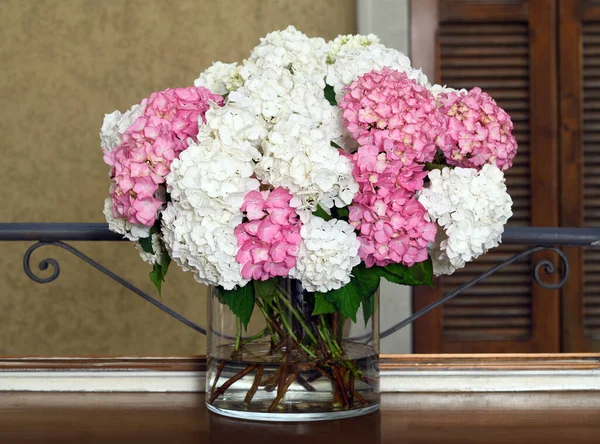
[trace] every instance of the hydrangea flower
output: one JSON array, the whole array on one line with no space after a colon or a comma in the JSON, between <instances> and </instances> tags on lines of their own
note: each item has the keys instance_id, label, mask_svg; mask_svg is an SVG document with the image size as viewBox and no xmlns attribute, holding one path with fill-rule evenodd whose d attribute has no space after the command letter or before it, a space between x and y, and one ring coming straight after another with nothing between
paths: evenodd
<instances>
[{"instance_id":1,"label":"hydrangea flower","mask_svg":"<svg viewBox=\"0 0 600 444\"><path fill-rule=\"evenodd\" d=\"M142 260L152 265L156 263L157 264L162 265L163 255L163 249L161 241L161 236L158 234L151 234L151 242L152 248L154 253L149 253L144 250L139 242L135 242L134 245L138 251Z\"/></svg>"},{"instance_id":2,"label":"hydrangea flower","mask_svg":"<svg viewBox=\"0 0 600 444\"><path fill-rule=\"evenodd\" d=\"M147 101L145 98L140 104L136 104L122 115L117 109L112 114L105 114L102 127L100 133L101 143L101 147L106 156L121 144L123 140L123 136L128 128L132 126L136 119L144 114L146 107Z\"/></svg>"},{"instance_id":3,"label":"hydrangea flower","mask_svg":"<svg viewBox=\"0 0 600 444\"><path fill-rule=\"evenodd\" d=\"M512 133L513 125L509 115L486 93L482 92L480 88L474 88L467 92L451 92L439 94L437 98L440 109L448 118L448 128L443 138L442 149L447 160L448 164L468 168L479 168L488 163L497 165L502 171L510 168L517 151L517 143Z\"/></svg>"},{"instance_id":4,"label":"hydrangea flower","mask_svg":"<svg viewBox=\"0 0 600 444\"><path fill-rule=\"evenodd\" d=\"M262 145L263 155L256 166L257 177L263 182L276 187L283 186L293 194L292 207L315 209L319 204L325 208L330 208L334 206L343 207L351 203L358 186L353 177L353 163L330 144L330 140L322 129L313 127L313 122L308 118L291 113L287 118L277 122Z\"/></svg>"},{"instance_id":5,"label":"hydrangea flower","mask_svg":"<svg viewBox=\"0 0 600 444\"><path fill-rule=\"evenodd\" d=\"M380 38L373 34L365 35L355 35L349 34L347 35L340 35L333 40L327 43L327 49L326 60L328 65L334 64L336 62L336 58L339 52L343 49L346 51L351 49L367 47L373 44L380 44Z\"/></svg>"},{"instance_id":6,"label":"hydrangea flower","mask_svg":"<svg viewBox=\"0 0 600 444\"><path fill-rule=\"evenodd\" d=\"M301 211L300 215L302 223L300 234L302 238L299 249L296 265L290 272L290 277L300 280L304 288L309 291L325 292L338 289L350 282L352 268L360 263L358 252L360 245L353 227L344 221L333 219L328 221L313 215L308 211Z\"/></svg>"},{"instance_id":7,"label":"hydrangea flower","mask_svg":"<svg viewBox=\"0 0 600 444\"><path fill-rule=\"evenodd\" d=\"M431 84L427 86L429 90L433 95L436 98L442 94L447 94L456 93L460 95L465 94L468 92L465 88L458 90L452 88L445 85L435 84L431 85Z\"/></svg>"},{"instance_id":8,"label":"hydrangea flower","mask_svg":"<svg viewBox=\"0 0 600 444\"><path fill-rule=\"evenodd\" d=\"M300 233L301 224L299 218L294 209L290 207L291 194L283 188L279 187L269 192L252 191L245 196L242 208L248 221L237 226L235 231L240 249L235 259L243 266L241 273L245 279L265 280L278 276L286 277L291 268L295 266L298 252L298 246L301 240Z\"/></svg>"},{"instance_id":9,"label":"hydrangea flower","mask_svg":"<svg viewBox=\"0 0 600 444\"><path fill-rule=\"evenodd\" d=\"M163 239L168 252L175 262L185 270L192 270L197 281L209 285L220 285L227 289L231 289L237 285L244 285L249 281L241 276L242 266L235 260L239 249L237 238L234 232L235 228L242 223L243 215L241 209L246 194L259 188L259 182L253 178L253 163L238 154L243 151L234 151L221 140L206 136L198 139L198 143L190 145L171 165L171 171L166 179L172 201L162 213L162 225Z\"/></svg>"},{"instance_id":10,"label":"hydrangea flower","mask_svg":"<svg viewBox=\"0 0 600 444\"><path fill-rule=\"evenodd\" d=\"M293 112L290 107L297 106L302 106L304 110L308 109L298 98L308 99L312 101L318 99L325 100L323 90L325 86L324 78L326 71L325 57L326 43L322 38L309 38L291 26L286 29L268 34L254 50L240 69L240 74L244 81L244 86L237 91L241 94L245 94L255 105L264 119L268 122L279 116Z\"/></svg>"},{"instance_id":11,"label":"hydrangea flower","mask_svg":"<svg viewBox=\"0 0 600 444\"><path fill-rule=\"evenodd\" d=\"M486 164L480 171L470 168L446 168L429 172L429 184L419 192L419 202L426 208L429 215L441 227L442 231L430 248L435 275L450 274L500 243L505 224L512 215L512 200L507 191L503 172L496 165Z\"/></svg>"},{"instance_id":12,"label":"hydrangea flower","mask_svg":"<svg viewBox=\"0 0 600 444\"><path fill-rule=\"evenodd\" d=\"M132 241L136 241L142 238L149 237L150 227L138 224L131 224L128 220L114 216L114 210L112 198L105 199L103 213L107 221L109 229L110 230L116 233L121 234L126 238Z\"/></svg>"},{"instance_id":13,"label":"hydrangea flower","mask_svg":"<svg viewBox=\"0 0 600 444\"><path fill-rule=\"evenodd\" d=\"M433 95L424 87L409 79L406 74L385 68L380 71L372 71L361 76L348 87L339 105L343 110L344 124L361 145L374 144L386 150L389 157L401 160L403 164L409 165L415 162L424 163L434 159L436 148L435 141L444 129L444 118L438 111Z\"/></svg>"},{"instance_id":14,"label":"hydrangea flower","mask_svg":"<svg viewBox=\"0 0 600 444\"><path fill-rule=\"evenodd\" d=\"M104 149L104 161L112 167L114 187L111 192L114 217L124 218L131 224L152 226L156 220L158 210L165 204L158 186L165 182L165 177L169 172L171 163L198 133L198 119L204 119L204 114L209 108L211 102L222 103L222 97L211 93L206 88L186 88L170 89L152 94L148 99L143 101L144 115L137 117L122 135L122 142L112 150ZM131 121L133 110L129 116Z\"/></svg>"},{"instance_id":15,"label":"hydrangea flower","mask_svg":"<svg viewBox=\"0 0 600 444\"><path fill-rule=\"evenodd\" d=\"M310 38L292 26L288 26L285 30L272 32L266 35L254 49L246 62L254 63L259 70L284 69L292 74L299 72L311 79L318 82L324 87L324 79L326 72L325 56L328 46L323 38Z\"/></svg>"},{"instance_id":16,"label":"hydrangea flower","mask_svg":"<svg viewBox=\"0 0 600 444\"><path fill-rule=\"evenodd\" d=\"M194 82L194 86L206 88L215 94L224 95L239 88L243 85L243 79L239 72L239 68L237 63L229 63L215 62L201 74Z\"/></svg>"},{"instance_id":17,"label":"hydrangea flower","mask_svg":"<svg viewBox=\"0 0 600 444\"><path fill-rule=\"evenodd\" d=\"M350 224L358 230L361 247L359 251L360 257L367 268L377 265L383 267L391 263L401 263L409 267L427 259L427 245L435 239L437 226L431 222L424 207L419 203L415 197L400 189L384 197L371 193L362 194L360 201L350 206L349 219Z\"/></svg>"},{"instance_id":18,"label":"hydrangea flower","mask_svg":"<svg viewBox=\"0 0 600 444\"><path fill-rule=\"evenodd\" d=\"M185 208L178 202L169 202L166 209L162 211L162 225L163 241L171 258L185 271L191 271L197 281L206 285L220 285L229 290L233 289L237 285L244 286L249 281L241 277L241 266L235 259L238 248L236 236L233 232L233 227L241 223L241 213L236 214L223 210L213 212L210 217L200 215L192 209Z\"/></svg>"},{"instance_id":19,"label":"hydrangea flower","mask_svg":"<svg viewBox=\"0 0 600 444\"><path fill-rule=\"evenodd\" d=\"M206 124L200 123L198 138L213 138L219 141L222 149L242 158L247 161L260 159L261 155L260 148L262 142L268 135L265 122L243 103L228 101L227 105L220 107L215 105L206 112Z\"/></svg>"},{"instance_id":20,"label":"hydrangea flower","mask_svg":"<svg viewBox=\"0 0 600 444\"><path fill-rule=\"evenodd\" d=\"M334 43L328 59L326 83L332 86L336 95L336 100L338 104L343 97L345 86L349 85L363 75L371 71L381 70L386 67L406 74L411 79L423 86L428 85L428 80L421 70L412 68L408 57L395 49L385 47L384 45L364 36L357 35L349 44L342 45ZM356 45L357 41L363 41L371 44L361 45Z\"/></svg>"}]
</instances>

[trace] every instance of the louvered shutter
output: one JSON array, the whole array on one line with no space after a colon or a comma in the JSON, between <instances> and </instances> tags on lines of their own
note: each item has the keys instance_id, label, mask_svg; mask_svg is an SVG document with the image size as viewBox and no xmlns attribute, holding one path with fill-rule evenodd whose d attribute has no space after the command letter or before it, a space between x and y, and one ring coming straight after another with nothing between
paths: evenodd
<instances>
[{"instance_id":1,"label":"louvered shutter","mask_svg":"<svg viewBox=\"0 0 600 444\"><path fill-rule=\"evenodd\" d=\"M600 228L600 1L583 0L561 0L560 30L559 39L560 48L561 98L561 165L563 169L562 178L562 222L564 226ZM600 249L567 249L572 271L571 276L563 291L563 301L564 351L585 352L600 351Z\"/></svg>"},{"instance_id":2,"label":"louvered shutter","mask_svg":"<svg viewBox=\"0 0 600 444\"><path fill-rule=\"evenodd\" d=\"M437 81L455 88L471 88L478 85L491 95L512 117L519 150L513 168L506 173L508 188L514 202L510 225L556 226L558 221L558 203L556 169L557 160L555 74L555 59L553 55L555 9L553 0L518 1L477 1L441 0L438 5ZM541 289L532 282L532 261L538 261L543 256L534 256L507 267L415 323L414 339L415 353L510 352L558 352L558 292ZM438 280L435 289L417 288L413 299L415 311L518 252L525 247L503 245L451 275Z\"/></svg>"}]
</instances>

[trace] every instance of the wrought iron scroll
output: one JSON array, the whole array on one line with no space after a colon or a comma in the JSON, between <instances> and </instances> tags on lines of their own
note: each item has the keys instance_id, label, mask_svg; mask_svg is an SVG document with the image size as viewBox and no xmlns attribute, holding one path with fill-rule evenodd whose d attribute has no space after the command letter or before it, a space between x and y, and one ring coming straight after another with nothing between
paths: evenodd
<instances>
[{"instance_id":1,"label":"wrought iron scroll","mask_svg":"<svg viewBox=\"0 0 600 444\"><path fill-rule=\"evenodd\" d=\"M40 241L28 248L25 253L23 260L24 271L29 278L36 282L44 284L54 281L60 275L60 266L57 260L53 258L46 258L40 261L38 266L41 271L46 271L50 266L52 269L52 274L44 278L37 275L32 271L31 264L31 256L34 251L43 246L52 246L62 248L98 270L163 311L187 326L203 334L206 334L206 330L173 310L108 269L75 248L61 241Z\"/></svg>"},{"instance_id":2,"label":"wrought iron scroll","mask_svg":"<svg viewBox=\"0 0 600 444\"><path fill-rule=\"evenodd\" d=\"M70 245L62 242L66 240L79 241L123 241L127 240L109 231L106 224L48 223L29 224L25 223L0 223L0 241L18 241L29 240L38 241L26 250L23 261L24 270L28 277L37 283L46 283L54 281L60 275L60 265L55 258L45 258L37 265L42 272L51 268L52 272L49 277L41 277L32 271L31 256L34 251L43 246L52 246L64 249L98 270L163 311L194 330L206 335L206 330L179 314ZM380 336L384 338L401 329L501 269L533 253L545 250L555 252L560 258L562 265L562 276L557 282L545 283L539 275L542 271L547 275L552 275L558 271L552 261L544 259L536 263L533 270L533 277L536 283L546 289L559 289L565 284L569 276L569 265L566 255L555 245L563 245L600 247L600 229L588 228L560 228L506 227L502 242L506 244L533 244L537 245L515 255L503 263L499 264L407 318L382 332Z\"/></svg>"},{"instance_id":3,"label":"wrought iron scroll","mask_svg":"<svg viewBox=\"0 0 600 444\"><path fill-rule=\"evenodd\" d=\"M439 306L450 300L465 290L477 284L486 278L507 266L529 255L539 251L552 251L558 254L563 265L563 276L557 283L547 283L542 281L539 274L542 267L546 274L550 275L556 272L556 268L552 262L546 259L537 262L534 268L534 279L537 284L547 289L559 289L567 282L569 275L569 263L567 258L561 250L555 247L536 246L528 249L513 256L507 260L497 265L445 295L441 298L425 307L404 320L396 324L380 333L380 337L384 338L392 334L410 324Z\"/></svg>"}]
</instances>

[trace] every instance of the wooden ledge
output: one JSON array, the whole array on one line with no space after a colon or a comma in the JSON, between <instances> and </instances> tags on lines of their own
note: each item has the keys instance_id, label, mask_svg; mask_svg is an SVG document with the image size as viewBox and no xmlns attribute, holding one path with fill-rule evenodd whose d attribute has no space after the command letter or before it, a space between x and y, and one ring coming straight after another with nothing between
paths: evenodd
<instances>
[{"instance_id":1,"label":"wooden ledge","mask_svg":"<svg viewBox=\"0 0 600 444\"><path fill-rule=\"evenodd\" d=\"M518 370L528 371L535 370L585 370L600 369L600 354L586 353L582 354L467 354L381 355L380 367L382 371L407 370ZM71 370L90 371L114 370L133 371L187 371L196 371L201 372L206 370L206 358L202 356L183 356L179 357L60 357L53 358L23 357L12 357L0 358L0 372L13 371L67 371Z\"/></svg>"},{"instance_id":2,"label":"wooden ledge","mask_svg":"<svg viewBox=\"0 0 600 444\"><path fill-rule=\"evenodd\" d=\"M500 392L549 392L600 391L600 354L556 354L552 355L381 355L381 391L389 393L441 393ZM149 357L35 358L29 357L0 359L0 392L24 391L49 392L200 392L204 390L206 375L206 361L204 357Z\"/></svg>"}]
</instances>

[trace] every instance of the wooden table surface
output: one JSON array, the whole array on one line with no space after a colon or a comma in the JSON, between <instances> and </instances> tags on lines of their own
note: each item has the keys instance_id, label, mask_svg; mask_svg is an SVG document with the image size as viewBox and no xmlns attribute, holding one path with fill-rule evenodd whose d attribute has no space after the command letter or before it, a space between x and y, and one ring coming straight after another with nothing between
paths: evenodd
<instances>
[{"instance_id":1,"label":"wooden table surface","mask_svg":"<svg viewBox=\"0 0 600 444\"><path fill-rule=\"evenodd\" d=\"M219 443L225 444L258 443L310 444L325 443L458 443L600 443L600 393L536 394L389 394L383 395L383 406L380 412L358 418L327 422L299 423L257 423L229 419L209 413L204 406L204 395L197 394L120 393L116 394L68 393L0 393L0 443Z\"/></svg>"}]
</instances>

